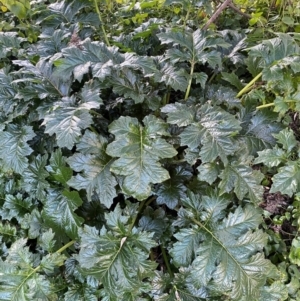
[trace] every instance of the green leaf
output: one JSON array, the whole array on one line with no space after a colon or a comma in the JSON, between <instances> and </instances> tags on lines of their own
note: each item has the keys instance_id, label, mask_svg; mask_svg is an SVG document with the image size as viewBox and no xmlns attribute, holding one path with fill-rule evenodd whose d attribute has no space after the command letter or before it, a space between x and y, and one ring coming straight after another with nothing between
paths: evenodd
<instances>
[{"instance_id":1,"label":"green leaf","mask_svg":"<svg viewBox=\"0 0 300 301\"><path fill-rule=\"evenodd\" d=\"M86 39L80 43L80 47L73 46L65 48L62 51L63 58L57 59L54 63L56 67L55 74L61 78L69 78L73 74L75 79L76 79L80 82L85 74L89 73L90 69L95 77L100 78L98 79L103 80L111 74L113 63L121 63L123 60L116 47L108 47L103 43L95 42L91 42L90 39Z\"/></svg>"},{"instance_id":2,"label":"green leaf","mask_svg":"<svg viewBox=\"0 0 300 301\"><path fill-rule=\"evenodd\" d=\"M16 32L0 32L0 59L2 59L4 58L14 50L20 48L20 44L25 40L24 38L20 38Z\"/></svg>"},{"instance_id":3,"label":"green leaf","mask_svg":"<svg viewBox=\"0 0 300 301\"><path fill-rule=\"evenodd\" d=\"M136 102L134 103L140 103L142 102L146 99L147 95L146 93L150 90L142 83L142 79L137 75L139 74L134 73L129 70L127 70L124 74L123 76L119 73L114 74L111 78L111 80L113 83L113 91L121 96L132 99Z\"/></svg>"},{"instance_id":4,"label":"green leaf","mask_svg":"<svg viewBox=\"0 0 300 301\"><path fill-rule=\"evenodd\" d=\"M277 121L277 114L269 114L266 112L255 112L243 110L240 113L240 121L243 129L237 137L240 143L240 152L249 155L256 156L258 151L262 151L275 145L275 140L273 135L279 132L283 128Z\"/></svg>"},{"instance_id":5,"label":"green leaf","mask_svg":"<svg viewBox=\"0 0 300 301\"><path fill-rule=\"evenodd\" d=\"M39 156L36 156L32 163L26 168L23 174L23 181L22 186L26 192L31 193L33 197L35 197L40 200L44 199L46 196L46 190L49 186L49 184L47 180L46 179L49 175L50 174L46 171L45 167L47 163L47 155L42 156L38 155Z\"/></svg>"},{"instance_id":6,"label":"green leaf","mask_svg":"<svg viewBox=\"0 0 300 301\"><path fill-rule=\"evenodd\" d=\"M0 223L0 240L5 242L8 243L14 242L17 238L17 229L15 226L11 225L8 223Z\"/></svg>"},{"instance_id":7,"label":"green leaf","mask_svg":"<svg viewBox=\"0 0 300 301\"><path fill-rule=\"evenodd\" d=\"M2 0L2 2L14 15L20 19L22 19L26 17L27 9L30 9L30 2L26 0L25 1L20 0L18 1L14 0L10 1L6 0Z\"/></svg>"},{"instance_id":8,"label":"green leaf","mask_svg":"<svg viewBox=\"0 0 300 301\"><path fill-rule=\"evenodd\" d=\"M196 250L198 249L202 236L198 228L199 227L193 227L189 228L184 228L177 233L173 235L177 240L170 251L170 255L173 257L174 263L177 267L182 267L180 266L186 267L190 265L195 258Z\"/></svg>"},{"instance_id":9,"label":"green leaf","mask_svg":"<svg viewBox=\"0 0 300 301\"><path fill-rule=\"evenodd\" d=\"M66 162L65 157L62 156L62 154L61 149L57 149L54 153L52 153L50 160L50 165L46 166L47 171L49 172L54 179L56 181L66 186L66 185L68 181L72 177L73 173L72 169L66 166Z\"/></svg>"},{"instance_id":10,"label":"green leaf","mask_svg":"<svg viewBox=\"0 0 300 301\"><path fill-rule=\"evenodd\" d=\"M259 301L263 301L267 300L270 301L280 301L289 300L288 298L289 296L288 291L286 285L282 283L279 281L275 281L269 286L265 286L261 289Z\"/></svg>"},{"instance_id":11,"label":"green leaf","mask_svg":"<svg viewBox=\"0 0 300 301\"><path fill-rule=\"evenodd\" d=\"M300 187L300 165L298 161L289 161L285 166L281 167L278 169L278 173L273 176L272 181L273 183L270 190L270 193L274 193L279 192L282 194L286 194L290 196L291 197L295 192L299 191Z\"/></svg>"},{"instance_id":12,"label":"green leaf","mask_svg":"<svg viewBox=\"0 0 300 301\"><path fill-rule=\"evenodd\" d=\"M30 140L36 135L33 131L31 126L23 126L21 127L15 124L9 124L6 129L6 130L0 133L0 139L2 142L0 146L0 157L2 160L2 167L6 169L11 169L16 172L21 174L25 169L28 165L28 160L26 156L30 155L32 152L32 150L26 142Z\"/></svg>"},{"instance_id":13,"label":"green leaf","mask_svg":"<svg viewBox=\"0 0 300 301\"><path fill-rule=\"evenodd\" d=\"M152 239L152 234L144 232L135 232L131 234L114 234L103 229L100 233L94 228L86 226L80 231L81 243L81 247L78 259L81 267L86 275L91 275L99 279L104 288L109 291L110 295L118 297L117 293L128 292L142 282L146 278L153 277L153 270L156 266L156 264L147 259L149 250L156 245Z\"/></svg>"},{"instance_id":14,"label":"green leaf","mask_svg":"<svg viewBox=\"0 0 300 301\"><path fill-rule=\"evenodd\" d=\"M244 87L239 78L235 73L222 72L222 79L228 82L233 86L239 91Z\"/></svg>"},{"instance_id":15,"label":"green leaf","mask_svg":"<svg viewBox=\"0 0 300 301\"><path fill-rule=\"evenodd\" d=\"M300 241L298 237L295 237L292 242L292 246L289 254L289 258L292 263L295 264L299 266L300 264Z\"/></svg>"},{"instance_id":16,"label":"green leaf","mask_svg":"<svg viewBox=\"0 0 300 301\"><path fill-rule=\"evenodd\" d=\"M50 253L53 253L54 248L55 244L55 240L54 239L55 233L53 233L52 229L47 230L49 231L43 233L39 239L39 245L45 250Z\"/></svg>"},{"instance_id":17,"label":"green leaf","mask_svg":"<svg viewBox=\"0 0 300 301\"><path fill-rule=\"evenodd\" d=\"M185 192L187 188L184 184L184 182L189 180L192 176L192 172L184 168L179 166L169 172L170 174L170 179L161 184L158 184L157 188L155 191L158 197L157 197L156 201L158 205L166 204L169 208L174 209L177 205L179 200L186 196Z\"/></svg>"},{"instance_id":18,"label":"green leaf","mask_svg":"<svg viewBox=\"0 0 300 301\"><path fill-rule=\"evenodd\" d=\"M147 207L143 212L143 216L140 218L138 226L141 231L146 231L150 233L154 233L154 237L155 239L162 238L167 230L167 221L165 211L161 208L154 210L150 207Z\"/></svg>"},{"instance_id":19,"label":"green leaf","mask_svg":"<svg viewBox=\"0 0 300 301\"><path fill-rule=\"evenodd\" d=\"M166 273L156 272L156 276L153 281L152 285L152 289L154 296L154 300L161 301L172 301L176 300L187 301L194 301L205 300L206 297L208 297L207 293L205 289L196 289L192 286L190 282L187 281L187 277L188 273L182 269L180 273L176 273L172 279L169 274Z\"/></svg>"},{"instance_id":20,"label":"green leaf","mask_svg":"<svg viewBox=\"0 0 300 301\"><path fill-rule=\"evenodd\" d=\"M82 134L82 130L90 126L93 122L92 118L88 111L92 108L97 108L102 102L100 98L98 97L99 89L95 89L94 86L85 85L80 96L80 103L74 96L63 98L61 102L56 102L45 117L43 123L46 127L45 132L51 135L56 134L57 144L61 147L66 147L71 150L74 145L78 141Z\"/></svg>"},{"instance_id":21,"label":"green leaf","mask_svg":"<svg viewBox=\"0 0 300 301\"><path fill-rule=\"evenodd\" d=\"M18 222L21 222L24 217L27 213L30 213L33 208L33 204L32 199L23 197L22 194L19 193L15 196L8 194L5 197L5 201L0 210L0 214L3 220L4 219L11 220L14 218L16 218Z\"/></svg>"},{"instance_id":22,"label":"green leaf","mask_svg":"<svg viewBox=\"0 0 300 301\"><path fill-rule=\"evenodd\" d=\"M80 153L76 153L67 160L68 163L78 174L74 176L68 181L68 185L78 190L82 189L86 190L88 200L91 201L94 192L98 195L100 202L108 208L112 205L114 199L117 195L115 187L117 184L115 178L110 171L111 166L114 160L109 156L105 152L107 141L103 136L99 136L87 130L81 141L77 146L77 150L82 152Z\"/></svg>"},{"instance_id":23,"label":"green leaf","mask_svg":"<svg viewBox=\"0 0 300 301\"><path fill-rule=\"evenodd\" d=\"M107 153L113 157L120 157L111 165L111 172L125 176L122 184L122 188L126 194L131 195L139 200L147 198L151 193L151 184L161 183L169 178L169 173L160 165L159 160L163 158L171 158L177 154L176 150L161 137L163 135L169 135L166 131L167 125L160 120L153 116L149 115L143 119L144 127L140 125L136 118L126 117L121 117L109 126L109 131L115 135L115 140L107 146Z\"/></svg>"},{"instance_id":24,"label":"green leaf","mask_svg":"<svg viewBox=\"0 0 300 301\"><path fill-rule=\"evenodd\" d=\"M234 116L219 108L208 105L203 105L198 113L200 121L189 126L180 134L182 146L186 145L192 149L197 148L201 142L202 146L200 152L200 156L203 163L214 161L219 156L226 165L227 161L227 156L233 154L237 148L232 139L231 136L236 133L241 129L238 122Z\"/></svg>"},{"instance_id":25,"label":"green leaf","mask_svg":"<svg viewBox=\"0 0 300 301\"><path fill-rule=\"evenodd\" d=\"M81 284L74 284L68 287L68 291L64 294L64 301L68 301L72 300L73 301L96 301L100 300L96 297L96 293L94 289L90 288L85 285Z\"/></svg>"},{"instance_id":26,"label":"green leaf","mask_svg":"<svg viewBox=\"0 0 300 301\"><path fill-rule=\"evenodd\" d=\"M218 174L219 175L221 170L219 164L217 163L203 163L205 164L201 164L197 169L199 173L198 173L197 177L200 181L204 181L212 185L214 181L218 178Z\"/></svg>"},{"instance_id":27,"label":"green leaf","mask_svg":"<svg viewBox=\"0 0 300 301\"><path fill-rule=\"evenodd\" d=\"M175 104L169 104L165 106L161 109L161 112L166 113L168 117L167 122L171 124L175 124L179 126L186 126L196 121L195 118L196 111L195 107L191 106L190 107L185 104L177 103L173 103Z\"/></svg>"},{"instance_id":28,"label":"green leaf","mask_svg":"<svg viewBox=\"0 0 300 301\"><path fill-rule=\"evenodd\" d=\"M194 231L200 236L195 236L195 240L189 238L191 231L180 231L180 241L174 245L173 255L176 259L176 249L182 254L185 252L180 248L185 248L191 252L189 248L192 245L197 248L196 253L186 259L184 263L188 264L187 259L192 260L191 267L191 272L188 278L196 288L213 285L214 288L221 293L225 292L230 296L232 300L240 300L244 297L248 300L256 300L259 293L259 288L265 284L267 277L274 268L268 260L264 259L263 250L267 237L261 230L256 230L261 221L261 213L253 207L249 205L244 208L239 207L233 212L229 214L224 219L225 209L229 201L227 197L218 197L217 191L198 199L201 210L201 215L194 207L195 197L191 204L187 199L184 204L185 209L183 209L187 218L192 222Z\"/></svg>"},{"instance_id":29,"label":"green leaf","mask_svg":"<svg viewBox=\"0 0 300 301\"><path fill-rule=\"evenodd\" d=\"M51 189L49 191L47 199L44 202L44 207L42 213L42 215L47 225L53 227L53 230L58 231L62 233L66 233L71 239L76 239L78 236L78 230L83 222L83 219L77 215L74 211L82 204L82 201L78 193L79 192L65 190L63 191Z\"/></svg>"},{"instance_id":30,"label":"green leaf","mask_svg":"<svg viewBox=\"0 0 300 301\"><path fill-rule=\"evenodd\" d=\"M135 70L142 70L144 76L148 77L153 76L156 72L157 74L158 70L155 65L152 57L146 56L142 56L131 53L125 53L125 60L122 64L121 62L121 67L125 67L134 69Z\"/></svg>"},{"instance_id":31,"label":"green leaf","mask_svg":"<svg viewBox=\"0 0 300 301\"><path fill-rule=\"evenodd\" d=\"M278 143L282 145L283 149L290 153L294 147L298 145L298 143L296 139L292 130L287 128L277 133L279 134L273 134L273 135L276 139Z\"/></svg>"},{"instance_id":32,"label":"green leaf","mask_svg":"<svg viewBox=\"0 0 300 301\"><path fill-rule=\"evenodd\" d=\"M262 163L269 167L272 167L280 165L281 163L285 163L287 159L288 159L285 151L277 147L272 148L274 149L268 149L258 152L258 157L254 160L254 164Z\"/></svg>"},{"instance_id":33,"label":"green leaf","mask_svg":"<svg viewBox=\"0 0 300 301\"><path fill-rule=\"evenodd\" d=\"M42 301L53 300L57 297L49 280L45 278L45 276L37 273L39 268L35 269L39 259L33 254L29 252L29 248L26 245L26 239L20 239L12 244L9 250L9 253L5 261L6 262L0 261L0 273L1 277L0 282L0 299L4 301L19 301L42 300Z\"/></svg>"},{"instance_id":34,"label":"green leaf","mask_svg":"<svg viewBox=\"0 0 300 301\"><path fill-rule=\"evenodd\" d=\"M292 56L297 53L299 53L299 47L294 39L291 35L282 33L277 33L277 37L272 39L267 40L263 40L262 43L250 48L250 54L252 57L261 58L262 60L261 64L263 63L267 70L271 64L276 63L282 59L286 57Z\"/></svg>"},{"instance_id":35,"label":"green leaf","mask_svg":"<svg viewBox=\"0 0 300 301\"><path fill-rule=\"evenodd\" d=\"M248 196L252 203L257 204L261 202L263 193L263 188L260 184L263 178L263 174L258 171L254 171L249 167L245 165L236 162L232 162L232 163L226 166L219 176L222 179L219 185L221 194L229 192L233 190L239 200L243 200L244 197Z\"/></svg>"},{"instance_id":36,"label":"green leaf","mask_svg":"<svg viewBox=\"0 0 300 301\"><path fill-rule=\"evenodd\" d=\"M173 31L169 30L169 31L165 33L161 33L157 35L162 43L163 44L167 44L171 43L175 46L176 44L183 48L175 52L174 53L173 49L167 50L166 54L167 58L169 58L175 61L188 61L193 64L199 62L203 64L208 63L209 67L216 68L217 64L219 67L222 65L220 53L215 50L218 47L225 46L229 46L222 39L215 36L213 37L208 35L206 32L199 29L191 33L192 32ZM180 58L178 55L180 52Z\"/></svg>"},{"instance_id":37,"label":"green leaf","mask_svg":"<svg viewBox=\"0 0 300 301\"><path fill-rule=\"evenodd\" d=\"M188 74L182 69L179 70L175 67L168 63L165 63L161 69L159 70L160 72L156 74L155 79L158 82L163 82L168 86L172 87L174 90L178 90L183 92L186 91L188 84Z\"/></svg>"},{"instance_id":38,"label":"green leaf","mask_svg":"<svg viewBox=\"0 0 300 301\"><path fill-rule=\"evenodd\" d=\"M203 90L205 87L205 85L208 78L208 75L206 73L202 72L198 73L197 72L193 73L193 78L197 80L196 81L197 85L199 82Z\"/></svg>"},{"instance_id":39,"label":"green leaf","mask_svg":"<svg viewBox=\"0 0 300 301\"><path fill-rule=\"evenodd\" d=\"M44 224L43 225L44 222L39 211L36 209L34 209L30 212L32 213L26 213L23 218L21 222L21 227L24 229L28 229L28 238L33 239L37 238L40 234L40 232Z\"/></svg>"}]
</instances>

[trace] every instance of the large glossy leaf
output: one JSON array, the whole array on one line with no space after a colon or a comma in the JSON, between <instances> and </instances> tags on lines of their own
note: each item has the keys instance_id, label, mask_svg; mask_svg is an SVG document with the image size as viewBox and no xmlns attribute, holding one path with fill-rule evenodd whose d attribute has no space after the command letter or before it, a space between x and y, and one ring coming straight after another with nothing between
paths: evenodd
<instances>
[{"instance_id":1,"label":"large glossy leaf","mask_svg":"<svg viewBox=\"0 0 300 301\"><path fill-rule=\"evenodd\" d=\"M92 117L89 113L90 109L99 107L102 102L98 95L99 95L99 89L97 89L92 85L85 85L80 96L80 102L74 97L64 97L61 102L56 102L45 117L43 123L46 127L45 132L51 135L56 134L57 144L61 147L66 147L70 150L74 145L78 141L82 134L82 130L88 128L93 121Z\"/></svg>"},{"instance_id":2,"label":"large glossy leaf","mask_svg":"<svg viewBox=\"0 0 300 301\"><path fill-rule=\"evenodd\" d=\"M262 163L269 167L272 167L277 166L284 162L288 159L287 155L285 151L277 147L272 148L274 149L268 149L258 152L258 156L254 161L255 164Z\"/></svg>"},{"instance_id":3,"label":"large glossy leaf","mask_svg":"<svg viewBox=\"0 0 300 301\"><path fill-rule=\"evenodd\" d=\"M26 192L31 193L31 196L35 197L40 200L44 199L46 195L46 189L50 186L46 178L50 175L49 174L45 167L47 163L47 155L42 156L38 155L39 156L36 156L32 163L26 168L23 174L23 181L22 186Z\"/></svg>"},{"instance_id":4,"label":"large glossy leaf","mask_svg":"<svg viewBox=\"0 0 300 301\"><path fill-rule=\"evenodd\" d=\"M167 50L166 56L175 62L178 61L188 61L192 64L199 62L203 64L208 63L208 65L215 69L216 65L221 66L221 58L220 54L215 50L220 45L227 46L226 42L223 42L221 38L215 37L211 37L204 31L198 29L192 33L185 31L186 32L178 31L170 31L163 33L158 34L159 38L163 44L167 44L172 43L174 46L178 44L181 48L178 49L174 48Z\"/></svg>"},{"instance_id":5,"label":"large glossy leaf","mask_svg":"<svg viewBox=\"0 0 300 301\"><path fill-rule=\"evenodd\" d=\"M192 222L193 226L189 231L184 229L180 230L177 237L179 240L174 246L172 250L172 256L176 259L177 253L184 254L184 249L188 252L187 256L178 257L184 261L178 263L191 264L192 268L189 278L191 282L195 287L200 288L204 286L210 287L210 285L221 288L230 295L232 300L240 300L242 296L249 300L256 300L259 294L258 288L265 284L267 277L263 275L268 271L274 269L270 262L264 259L263 250L267 237L263 232L256 229L261 221L261 213L251 206L247 206L244 208L239 207L224 218L225 209L229 201L228 197L219 197L217 191L209 194L209 195L196 198L192 195L184 201L183 215ZM198 200L201 211L201 215L195 208L195 203ZM192 229L195 234L191 236Z\"/></svg>"},{"instance_id":6,"label":"large glossy leaf","mask_svg":"<svg viewBox=\"0 0 300 301\"><path fill-rule=\"evenodd\" d=\"M186 187L184 182L186 182L190 179L192 175L191 171L182 167L177 167L169 172L170 174L170 179L161 184L158 185L155 192L158 196L156 200L157 204L161 205L162 204L166 204L169 208L174 209L180 199L185 197L185 192L187 188Z\"/></svg>"},{"instance_id":7,"label":"large glossy leaf","mask_svg":"<svg viewBox=\"0 0 300 301\"><path fill-rule=\"evenodd\" d=\"M88 73L91 67L93 75L98 78L102 80L111 74L113 63L120 63L124 61L124 60L118 52L118 49L115 47L108 47L103 43L95 42L91 42L91 39L86 39L81 43L80 47L73 46L63 49L62 52L63 57L55 61L55 65L57 68L55 72L61 78L69 78L73 74L75 79L81 81L84 75Z\"/></svg>"},{"instance_id":8,"label":"large glossy leaf","mask_svg":"<svg viewBox=\"0 0 300 301\"><path fill-rule=\"evenodd\" d=\"M152 239L152 234L144 232L133 231L133 233L126 233L125 226L126 220L121 215L120 207L116 207L116 214L110 217L113 218L114 227L117 232L110 232L103 228L100 233L94 228L86 226L80 231L81 243L81 247L78 259L81 267L86 275L91 275L99 280L106 290L108 290L111 296L117 296L121 293L130 292L139 282L142 287L142 281L146 278L153 276L153 268L155 268L156 264L147 259L150 248L154 247L155 243Z\"/></svg>"},{"instance_id":9,"label":"large glossy leaf","mask_svg":"<svg viewBox=\"0 0 300 301\"><path fill-rule=\"evenodd\" d=\"M5 261L0 261L0 271L1 275L0 284L0 299L4 301L20 301L41 300L41 301L56 300L57 296L50 281L43 275L38 272L40 268L36 266L39 264L39 258L34 254L29 251L29 247L26 246L26 239L20 239L11 245L8 255ZM56 258L49 258L49 263L52 262L53 266L60 266L65 258L64 255L57 254Z\"/></svg>"},{"instance_id":10,"label":"large glossy leaf","mask_svg":"<svg viewBox=\"0 0 300 301\"><path fill-rule=\"evenodd\" d=\"M198 112L199 122L190 124L180 135L181 139L181 145L186 145L192 149L196 148L200 145L202 145L200 152L200 157L203 163L214 161L219 156L224 163L228 163L227 156L233 155L237 147L232 137L233 135L237 134L240 129L239 123L234 116L219 108L204 104Z\"/></svg>"},{"instance_id":11,"label":"large glossy leaf","mask_svg":"<svg viewBox=\"0 0 300 301\"><path fill-rule=\"evenodd\" d=\"M113 74L111 78L111 82L113 82L113 91L123 97L133 99L135 103L140 103L144 101L146 99L147 95L147 89L149 92L149 89L142 83L142 79L136 74L132 72L129 70L125 70L124 69L123 74L117 73Z\"/></svg>"},{"instance_id":12,"label":"large glossy leaf","mask_svg":"<svg viewBox=\"0 0 300 301\"><path fill-rule=\"evenodd\" d=\"M9 54L10 54L14 51L20 48L20 45L25 39L19 37L17 33L15 32L0 32L0 59L4 58Z\"/></svg>"},{"instance_id":13,"label":"large glossy leaf","mask_svg":"<svg viewBox=\"0 0 300 301\"><path fill-rule=\"evenodd\" d=\"M59 233L66 233L70 238L74 239L78 237L78 230L84 220L74 212L82 203L82 201L78 193L79 192L64 190L65 191L50 189L47 198L44 202L44 207L42 213L42 215L48 226L50 226Z\"/></svg>"},{"instance_id":14,"label":"large glossy leaf","mask_svg":"<svg viewBox=\"0 0 300 301\"><path fill-rule=\"evenodd\" d=\"M12 113L16 105L15 98L17 94L17 85L12 83L13 79L12 75L10 75L6 69L1 69L0 72L0 102L1 108L0 110L6 115L8 115Z\"/></svg>"},{"instance_id":15,"label":"large glossy leaf","mask_svg":"<svg viewBox=\"0 0 300 301\"><path fill-rule=\"evenodd\" d=\"M242 200L244 197L248 197L254 204L258 204L262 201L263 187L260 183L263 178L263 174L258 171L254 171L249 167L243 164L241 164L234 162L225 167L219 176L222 179L219 185L221 193L227 193L233 190L238 198L238 199Z\"/></svg>"},{"instance_id":16,"label":"large glossy leaf","mask_svg":"<svg viewBox=\"0 0 300 301\"><path fill-rule=\"evenodd\" d=\"M76 153L71 157L67 161L69 164L78 174L72 177L68 182L68 184L78 190L82 189L86 190L89 202L95 192L98 195L100 202L109 208L113 202L113 198L117 196L115 187L117 184L115 178L110 171L111 166L114 160L109 156L105 152L107 141L103 136L99 136L87 130L81 141L77 146L77 148L80 153Z\"/></svg>"},{"instance_id":17,"label":"large glossy leaf","mask_svg":"<svg viewBox=\"0 0 300 301\"><path fill-rule=\"evenodd\" d=\"M261 151L274 145L276 141L273 136L273 135L278 133L283 127L277 122L277 115L265 112L254 112L242 109L239 115L239 119L241 123L243 130L236 136L240 143L240 152L244 154L253 156L257 155L257 151Z\"/></svg>"},{"instance_id":18,"label":"large glossy leaf","mask_svg":"<svg viewBox=\"0 0 300 301\"><path fill-rule=\"evenodd\" d=\"M0 135L1 144L0 145L0 157L2 160L1 165L6 169L11 169L18 173L22 173L28 165L28 161L27 156L31 154L33 150L28 145L27 141L32 139L36 135L33 131L31 126L19 126L15 124L11 124L7 126L6 130L1 132Z\"/></svg>"},{"instance_id":19,"label":"large glossy leaf","mask_svg":"<svg viewBox=\"0 0 300 301\"><path fill-rule=\"evenodd\" d=\"M286 165L278 169L278 173L274 175L272 179L273 183L271 187L270 192L273 193L280 192L280 193L289 195L291 197L294 193L299 191L300 187L300 165L299 161L289 161Z\"/></svg>"},{"instance_id":20,"label":"large glossy leaf","mask_svg":"<svg viewBox=\"0 0 300 301\"><path fill-rule=\"evenodd\" d=\"M19 194L15 195L6 194L5 199L5 201L0 210L0 214L3 220L10 220L14 217L18 222L22 222L22 221L26 214L30 213L31 211L34 207L32 199L23 197L22 194L18 193Z\"/></svg>"},{"instance_id":21,"label":"large glossy leaf","mask_svg":"<svg viewBox=\"0 0 300 301\"><path fill-rule=\"evenodd\" d=\"M112 123L109 128L110 132L115 135L115 141L109 144L106 151L111 157L120 157L111 165L111 171L117 174L124 176L124 180L122 184L122 188L126 194L131 195L140 200L147 198L151 193L151 184L160 183L170 178L168 171L161 166L159 160L163 158L170 158L176 155L177 151L160 136L165 135L169 135L166 131L167 125L159 119L150 115L143 119L144 126L140 125L136 118L126 117L122 117Z\"/></svg>"},{"instance_id":22,"label":"large glossy leaf","mask_svg":"<svg viewBox=\"0 0 300 301\"><path fill-rule=\"evenodd\" d=\"M196 108L193 106L188 106L185 104L177 103L173 103L175 104L169 104L165 106L161 109L161 112L166 113L168 117L167 119L168 123L173 124L175 124L179 126L186 126L196 121Z\"/></svg>"},{"instance_id":23,"label":"large glossy leaf","mask_svg":"<svg viewBox=\"0 0 300 301\"><path fill-rule=\"evenodd\" d=\"M59 149L53 153L52 154L50 160L50 165L46 166L47 171L48 171L55 181L59 182L65 186L72 176L73 172L71 168L66 166L66 162L65 157L62 156L62 153L60 149Z\"/></svg>"}]
</instances>

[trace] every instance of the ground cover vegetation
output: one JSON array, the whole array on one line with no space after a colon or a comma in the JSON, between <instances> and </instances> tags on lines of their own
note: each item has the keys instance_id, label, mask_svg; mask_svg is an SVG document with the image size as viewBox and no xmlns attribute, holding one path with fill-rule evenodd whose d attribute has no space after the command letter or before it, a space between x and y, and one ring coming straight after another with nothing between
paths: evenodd
<instances>
[{"instance_id":1,"label":"ground cover vegetation","mask_svg":"<svg viewBox=\"0 0 300 301\"><path fill-rule=\"evenodd\" d=\"M270 0L201 1L193 0L102 0L57 0L0 0L0 300L15 301L71 300L76 301L188 301L211 300L264 301L300 300L300 146L300 5L298 1Z\"/></svg>"}]
</instances>

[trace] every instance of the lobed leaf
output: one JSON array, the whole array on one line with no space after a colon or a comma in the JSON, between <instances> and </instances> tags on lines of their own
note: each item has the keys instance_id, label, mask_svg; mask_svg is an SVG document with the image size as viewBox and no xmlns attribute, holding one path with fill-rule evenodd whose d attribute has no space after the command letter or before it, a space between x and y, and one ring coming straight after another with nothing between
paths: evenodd
<instances>
[{"instance_id":1,"label":"lobed leaf","mask_svg":"<svg viewBox=\"0 0 300 301\"><path fill-rule=\"evenodd\" d=\"M67 160L68 163L78 174L70 179L67 183L72 187L78 190L85 189L87 193L88 200L91 201L94 192L98 195L100 202L108 208L113 204L113 198L117 195L115 187L117 184L115 177L111 174L110 169L114 160L109 156L105 152L107 141L104 137L98 136L90 131L86 131L81 141L77 146L77 149L82 153L76 153Z\"/></svg>"},{"instance_id":2,"label":"lobed leaf","mask_svg":"<svg viewBox=\"0 0 300 301\"><path fill-rule=\"evenodd\" d=\"M122 188L126 194L131 195L140 200L147 198L151 193L151 184L160 183L170 178L169 177L168 171L161 166L159 160L163 158L170 158L176 155L177 151L160 136L169 134L165 131L168 126L154 116L150 115L143 119L144 126L140 125L136 118L126 117L121 117L110 125L109 130L115 136L115 140L107 146L107 154L113 157L119 157L111 166L111 172L124 176L124 180L122 184Z\"/></svg>"},{"instance_id":3,"label":"lobed leaf","mask_svg":"<svg viewBox=\"0 0 300 301\"><path fill-rule=\"evenodd\" d=\"M2 164L3 168L7 169L11 169L18 173L22 173L28 165L28 161L27 156L31 154L33 150L29 146L27 142L32 139L35 135L33 131L31 126L25 126L21 127L15 124L9 124L5 131L0 132L0 139L2 142L0 146L0 157L2 160Z\"/></svg>"}]
</instances>

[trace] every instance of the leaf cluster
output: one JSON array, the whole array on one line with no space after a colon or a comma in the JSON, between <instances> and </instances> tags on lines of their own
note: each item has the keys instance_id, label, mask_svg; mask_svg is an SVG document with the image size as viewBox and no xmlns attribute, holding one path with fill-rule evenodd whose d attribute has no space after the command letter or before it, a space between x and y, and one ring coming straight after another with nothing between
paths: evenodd
<instances>
[{"instance_id":1,"label":"leaf cluster","mask_svg":"<svg viewBox=\"0 0 300 301\"><path fill-rule=\"evenodd\" d=\"M223 26L217 22L207 30L202 29L214 12L212 1L109 1L67 0L30 2L22 1L0 1L4 20L0 27L0 257L0 299L18 301L40 300L143 301L198 301L202 300L267 301L297 300L299 296L299 235L291 231L290 245L271 227L278 219L260 208L266 201L265 192L287 194L292 204L283 217L294 227L299 225L300 162L299 137L285 114L298 114L299 37L295 35L278 33L270 39L261 39L257 46L253 46L250 33L232 23L232 13L222 12ZM257 86L249 78L257 77L261 72L262 84ZM257 109L260 100L265 106L263 110ZM240 13L234 20L240 25Z\"/></svg>"}]
</instances>

